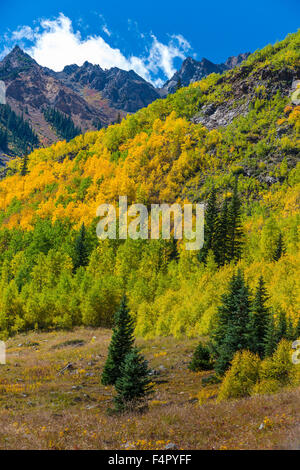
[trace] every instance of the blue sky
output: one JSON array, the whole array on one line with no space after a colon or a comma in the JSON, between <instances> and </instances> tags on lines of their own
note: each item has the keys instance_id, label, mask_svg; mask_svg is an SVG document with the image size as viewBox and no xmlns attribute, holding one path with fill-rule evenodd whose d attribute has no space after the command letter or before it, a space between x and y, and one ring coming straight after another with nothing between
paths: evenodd
<instances>
[{"instance_id":1,"label":"blue sky","mask_svg":"<svg viewBox=\"0 0 300 470\"><path fill-rule=\"evenodd\" d=\"M282 39L290 32L294 32L299 28L300 0L253 0L249 2L236 1L200 0L181 1L173 0L132 1L66 0L0 0L0 57L9 51L16 43L25 49L41 64L57 70L68 64L76 62L80 65L86 59L105 68L116 66L126 69L133 69L145 78L158 85L170 77L179 66L184 58L190 55L198 59L205 57L217 63L224 61L229 56L248 51L252 51Z\"/></svg>"}]
</instances>

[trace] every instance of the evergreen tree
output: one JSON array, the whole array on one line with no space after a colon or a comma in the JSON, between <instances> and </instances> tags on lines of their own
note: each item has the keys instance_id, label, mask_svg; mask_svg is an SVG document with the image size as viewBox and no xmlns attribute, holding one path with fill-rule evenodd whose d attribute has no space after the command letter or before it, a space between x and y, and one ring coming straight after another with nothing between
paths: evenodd
<instances>
[{"instance_id":1,"label":"evergreen tree","mask_svg":"<svg viewBox=\"0 0 300 470\"><path fill-rule=\"evenodd\" d=\"M264 356L267 357L271 356L274 352L276 348L277 344L274 316L272 312L269 314L269 318L266 333L264 340Z\"/></svg>"},{"instance_id":2,"label":"evergreen tree","mask_svg":"<svg viewBox=\"0 0 300 470\"><path fill-rule=\"evenodd\" d=\"M7 149L7 143L8 145L7 138L7 132L4 130L0 129L0 149L3 149L1 150L6 151Z\"/></svg>"},{"instance_id":3,"label":"evergreen tree","mask_svg":"<svg viewBox=\"0 0 300 470\"><path fill-rule=\"evenodd\" d=\"M252 305L249 326L248 331L249 329L250 350L255 353L259 354L260 358L264 356L265 348L265 339L267 332L269 320L269 311L266 305L268 298L267 292L265 288L263 277L261 276L258 284Z\"/></svg>"},{"instance_id":4,"label":"evergreen tree","mask_svg":"<svg viewBox=\"0 0 300 470\"><path fill-rule=\"evenodd\" d=\"M241 256L242 242L241 214L241 204L240 199L238 193L238 178L236 175L235 181L232 199L231 200L228 211L228 242L229 240L228 249L228 253L229 261L235 261L239 260Z\"/></svg>"},{"instance_id":5,"label":"evergreen tree","mask_svg":"<svg viewBox=\"0 0 300 470\"><path fill-rule=\"evenodd\" d=\"M13 111L8 104L4 105L0 105L0 123L1 127L0 132L0 147L3 151L7 150L8 140L9 136L9 143L13 144L14 150L19 154L20 152L25 153L29 148L33 148L38 146L39 140L36 134L32 129L30 125L24 118L23 114L20 116Z\"/></svg>"},{"instance_id":6,"label":"evergreen tree","mask_svg":"<svg viewBox=\"0 0 300 470\"><path fill-rule=\"evenodd\" d=\"M140 408L145 408L147 398L153 391L153 387L151 383L150 372L147 362L136 347L133 347L126 355L120 369L120 374L115 383L115 387L117 394L114 399L115 406L115 410L119 412Z\"/></svg>"},{"instance_id":7,"label":"evergreen tree","mask_svg":"<svg viewBox=\"0 0 300 470\"><path fill-rule=\"evenodd\" d=\"M58 136L68 141L72 139L81 133L81 129L75 126L73 121L70 116L68 116L61 112L57 109L48 107L43 110L43 112L45 119L48 123L52 125Z\"/></svg>"},{"instance_id":8,"label":"evergreen tree","mask_svg":"<svg viewBox=\"0 0 300 470\"><path fill-rule=\"evenodd\" d=\"M295 340L300 339L300 316L297 322L295 330L294 337L293 339Z\"/></svg>"},{"instance_id":9,"label":"evergreen tree","mask_svg":"<svg viewBox=\"0 0 300 470\"><path fill-rule=\"evenodd\" d=\"M190 364L189 365L189 369L193 371L210 370L212 369L212 362L210 357L210 353L209 349L200 342L193 354L192 360Z\"/></svg>"},{"instance_id":10,"label":"evergreen tree","mask_svg":"<svg viewBox=\"0 0 300 470\"><path fill-rule=\"evenodd\" d=\"M214 249L215 259L219 267L224 265L228 260L229 239L228 238L228 199L225 197L220 214L216 222L216 230L214 244Z\"/></svg>"},{"instance_id":11,"label":"evergreen tree","mask_svg":"<svg viewBox=\"0 0 300 470\"><path fill-rule=\"evenodd\" d=\"M176 87L176 91L182 88L182 82L180 76L177 81Z\"/></svg>"},{"instance_id":12,"label":"evergreen tree","mask_svg":"<svg viewBox=\"0 0 300 470\"><path fill-rule=\"evenodd\" d=\"M288 332L288 323L287 319L286 314L285 312L280 310L279 314L277 327L275 330L276 343L278 344L282 338L287 338Z\"/></svg>"},{"instance_id":13,"label":"evergreen tree","mask_svg":"<svg viewBox=\"0 0 300 470\"><path fill-rule=\"evenodd\" d=\"M120 368L127 354L131 351L134 341L133 333L134 331L133 321L130 315L127 305L127 300L124 295L119 308L115 315L114 322L114 327L111 342L108 351L108 355L101 378L102 384L107 385L114 385L121 374Z\"/></svg>"},{"instance_id":14,"label":"evergreen tree","mask_svg":"<svg viewBox=\"0 0 300 470\"><path fill-rule=\"evenodd\" d=\"M222 304L218 309L217 320L217 325L212 334L212 338L211 345L213 353L216 358L216 365L215 369L218 374L223 375L230 364L235 352L240 350L249 348L249 343L248 328L250 316L250 306L249 289L245 282L243 274L239 269L237 274L232 277L229 284L229 289L227 293L223 295Z\"/></svg>"},{"instance_id":15,"label":"evergreen tree","mask_svg":"<svg viewBox=\"0 0 300 470\"><path fill-rule=\"evenodd\" d=\"M275 251L273 258L274 261L278 261L284 254L285 253L285 249L282 236L282 234L280 231L278 238Z\"/></svg>"},{"instance_id":16,"label":"evergreen tree","mask_svg":"<svg viewBox=\"0 0 300 470\"><path fill-rule=\"evenodd\" d=\"M26 176L26 175L28 172L28 157L27 153L25 153L22 160L21 169L21 173L20 171L21 176Z\"/></svg>"},{"instance_id":17,"label":"evergreen tree","mask_svg":"<svg viewBox=\"0 0 300 470\"><path fill-rule=\"evenodd\" d=\"M218 212L216 197L216 190L214 186L210 193L208 200L207 207L205 213L205 217L204 244L202 248L199 253L199 262L206 261L208 251L213 248L216 223Z\"/></svg>"},{"instance_id":18,"label":"evergreen tree","mask_svg":"<svg viewBox=\"0 0 300 470\"><path fill-rule=\"evenodd\" d=\"M293 323L291 318L289 317L287 320L287 326L286 339L293 342L295 334Z\"/></svg>"},{"instance_id":19,"label":"evergreen tree","mask_svg":"<svg viewBox=\"0 0 300 470\"><path fill-rule=\"evenodd\" d=\"M86 231L84 223L83 223L80 230L75 242L74 266L75 270L81 266L86 266L88 263L88 257L89 259L88 252L88 244L86 236Z\"/></svg>"}]
</instances>

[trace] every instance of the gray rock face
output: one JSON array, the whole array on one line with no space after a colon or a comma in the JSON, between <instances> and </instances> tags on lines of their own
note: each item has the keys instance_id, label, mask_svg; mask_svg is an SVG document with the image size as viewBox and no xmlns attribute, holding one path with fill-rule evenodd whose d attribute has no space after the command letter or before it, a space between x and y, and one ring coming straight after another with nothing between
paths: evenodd
<instances>
[{"instance_id":1,"label":"gray rock face","mask_svg":"<svg viewBox=\"0 0 300 470\"><path fill-rule=\"evenodd\" d=\"M219 64L215 64L208 60L204 58L200 61L197 61L189 56L183 63L180 70L176 72L172 78L166 82L162 90L162 94L166 94L175 92L179 81L182 86L188 86L191 82L199 81L206 76L212 73L222 73L227 70L231 69L238 65L249 56L250 53L244 53L237 56L233 56L228 58L225 63Z\"/></svg>"},{"instance_id":2,"label":"gray rock face","mask_svg":"<svg viewBox=\"0 0 300 470\"><path fill-rule=\"evenodd\" d=\"M128 112L134 112L141 108L146 106L156 99L160 98L160 95L155 88L132 70L125 71L115 67L108 70L104 70L98 65L94 65L86 61L81 67L76 65L66 66L62 72L55 74L61 81L72 88L77 89L81 86L87 86L90 88L101 92L102 97L108 99L113 107Z\"/></svg>"},{"instance_id":3,"label":"gray rock face","mask_svg":"<svg viewBox=\"0 0 300 470\"><path fill-rule=\"evenodd\" d=\"M192 122L202 124L210 130L226 126L232 122L235 117L246 115L249 110L249 102L257 98L256 91L259 86L263 86L265 90L266 95L270 100L278 91L283 95L290 96L293 103L298 99L295 93L300 95L300 89L297 88L299 80L297 80L300 74L300 68L296 68L292 70L288 68L283 68L279 71L268 66L251 74L251 69L245 65L238 70L234 77L222 77L219 79L231 85L232 93L229 98L218 104L208 104L203 106L196 115L192 118ZM283 128L278 130L279 133L284 133L285 129Z\"/></svg>"}]
</instances>

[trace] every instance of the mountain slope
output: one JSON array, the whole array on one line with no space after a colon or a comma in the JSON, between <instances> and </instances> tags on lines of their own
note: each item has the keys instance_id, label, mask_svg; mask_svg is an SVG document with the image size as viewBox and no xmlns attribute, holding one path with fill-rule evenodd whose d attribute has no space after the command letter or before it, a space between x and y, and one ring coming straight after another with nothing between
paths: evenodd
<instances>
[{"instance_id":1,"label":"mountain slope","mask_svg":"<svg viewBox=\"0 0 300 470\"><path fill-rule=\"evenodd\" d=\"M73 64L65 67L62 72L56 72L41 66L17 46L0 62L0 80L4 81L7 89L7 103L9 107L3 114L4 118L0 123L0 131L6 134L6 146L0 141L1 148L4 154L17 155L39 146L47 146L64 137L64 133L51 122L45 118L45 109L51 108L53 113L62 113L60 121L70 119L73 130L77 129L82 131L95 130L117 121L129 113L135 112L170 92L172 93L179 77L184 85L188 85L192 81L198 80L212 72L222 72L239 64L245 55L229 58L225 64L215 65L204 59L200 63L190 58L184 61L181 69L166 85L162 90L156 89L133 71L125 71L115 67L104 71L100 66L86 62L81 66ZM15 114L24 121L23 126L29 124L37 138L26 138L24 131L19 135L14 128L9 129L4 117L11 112Z\"/></svg>"},{"instance_id":2,"label":"mountain slope","mask_svg":"<svg viewBox=\"0 0 300 470\"><path fill-rule=\"evenodd\" d=\"M133 112L158 98L159 94L150 83L148 83L132 71L127 72L116 68L105 70L86 62L81 68L75 65L65 67L64 72L56 73L40 65L17 46L0 62L0 80L5 82L7 103L13 112L29 123L40 142L32 146L46 146L58 140L60 134L45 118L43 110L48 107L53 108L72 120L74 125L83 131L96 129L109 124L124 116L128 112ZM24 150L15 140L15 135L8 129L8 153L19 154ZM28 148L32 147L28 141Z\"/></svg>"},{"instance_id":3,"label":"mountain slope","mask_svg":"<svg viewBox=\"0 0 300 470\"><path fill-rule=\"evenodd\" d=\"M180 82L180 86L187 86L192 83L198 81L212 73L222 73L239 65L251 54L249 53L244 53L237 56L229 57L223 64L215 64L205 58L200 61L197 61L190 57L185 59L181 67L164 85L161 92L166 95L166 94L175 92Z\"/></svg>"},{"instance_id":4,"label":"mountain slope","mask_svg":"<svg viewBox=\"0 0 300 470\"><path fill-rule=\"evenodd\" d=\"M129 204L136 201L144 204L206 201L212 187L216 188L218 205L224 198L230 200L236 175L239 175L238 188L242 203L242 224L244 240L241 258L237 264L244 270L251 289L257 285L259 275L263 273L269 295L268 303L277 316L282 309L294 323L299 319L299 195L300 191L299 168L300 110L296 98L300 77L300 31L250 56L240 66L221 75L213 74L123 119L121 123L76 137L68 143L58 142L49 148L36 150L29 155L27 176L20 176L21 161L16 159L9 164L9 173L0 183L1 230L0 235L1 290L0 328L5 335L35 327L45 328L66 327L77 325L110 326L114 310L125 288L128 295L131 310L136 320L137 333L143 335L193 335L206 334L214 323L216 310L229 278L236 268L232 261L219 268L212 255L205 265L199 262L198 252L186 252L180 242L175 247L168 240L107 240L100 243L95 236L96 209L102 202L117 203L120 195L127 195ZM82 222L87 228L86 247L89 263L74 270L76 241ZM214 125L203 125L207 108L222 109L227 119L214 119ZM281 233L286 253L275 262L274 252Z\"/></svg>"},{"instance_id":5,"label":"mountain slope","mask_svg":"<svg viewBox=\"0 0 300 470\"><path fill-rule=\"evenodd\" d=\"M55 74L62 82L83 94L85 87L101 92L101 96L109 101L113 107L129 112L135 112L139 109L146 106L156 99L160 97L159 93L151 84L147 82L133 71L125 71L115 67L108 70L104 70L98 65L94 65L86 62L80 67L76 65L66 66L62 72Z\"/></svg>"}]
</instances>

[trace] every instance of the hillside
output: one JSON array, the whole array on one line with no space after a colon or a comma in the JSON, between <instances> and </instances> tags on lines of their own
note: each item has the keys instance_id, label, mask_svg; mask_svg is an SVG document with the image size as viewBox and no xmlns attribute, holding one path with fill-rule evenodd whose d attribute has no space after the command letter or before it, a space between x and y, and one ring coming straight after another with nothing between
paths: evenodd
<instances>
[{"instance_id":1,"label":"hillside","mask_svg":"<svg viewBox=\"0 0 300 470\"><path fill-rule=\"evenodd\" d=\"M0 80L5 83L7 107L0 105L0 151L2 150L4 158L0 156L0 162L5 163L5 155L21 155L37 147L46 147L61 139L70 140L77 135L88 130L96 130L118 121L128 113L133 113L172 91L172 83L181 76L184 86L207 75L213 71L221 72L232 68L241 62L247 55L242 54L237 57L231 57L223 64L216 66L208 61L199 63L190 58L184 62L180 71L167 83L163 89L157 89L138 75L133 70L127 71L114 67L105 71L98 65L94 65L86 61L81 67L75 64L66 66L60 73L41 66L18 46L13 49L0 63ZM48 119L46 113L48 109L53 113L59 113L58 119ZM193 61L193 65L187 68L184 63Z\"/></svg>"},{"instance_id":2,"label":"hillside","mask_svg":"<svg viewBox=\"0 0 300 470\"><path fill-rule=\"evenodd\" d=\"M132 413L119 416L108 416L106 410L112 401L113 388L99 386L99 380L111 332L103 329L79 328L72 332L33 333L14 337L7 342L8 362L6 366L1 366L5 376L0 383L0 449L24 449L72 450L89 449L164 450L171 443L171 449L205 449L210 450L299 449L299 417L300 394L299 389L284 391L276 395L258 396L229 402L215 403L216 386L201 386L201 379L208 376L207 372L194 373L185 368L197 342L190 339L159 338L150 341L140 340L138 344L149 361L151 367L159 373L154 378L156 391L149 404L149 410L146 414ZM199 397L204 390L207 402L200 406ZM70 362L73 368L58 374Z\"/></svg>"},{"instance_id":3,"label":"hillside","mask_svg":"<svg viewBox=\"0 0 300 470\"><path fill-rule=\"evenodd\" d=\"M8 174L0 183L1 205L0 260L1 264L0 325L3 337L32 328L70 327L83 324L90 326L111 326L113 313L125 288L128 295L130 308L136 321L136 334L145 336L166 335L177 336L207 334L212 326L220 299L237 264L243 269L251 290L257 283L259 275L263 274L269 295L268 302L276 317L281 309L296 324L299 314L299 126L300 32L249 56L240 66L221 75L214 74L142 109L113 126L79 136L69 142L59 142L46 149L35 150L30 154L25 176L20 176L21 161L15 160L10 163ZM168 241L117 240L99 243L95 235L96 209L101 202L117 202L119 195L127 195L129 202L138 201L148 205L157 202L206 201L214 184L218 202L231 198L236 175L238 175L238 189L242 202L242 226L244 238L240 260L218 266L212 256L206 263L200 262L197 252L188 252ZM87 229L85 242L86 259L79 263L76 248L82 222ZM284 254L275 262L274 253L280 233L283 238Z\"/></svg>"},{"instance_id":4,"label":"hillside","mask_svg":"<svg viewBox=\"0 0 300 470\"><path fill-rule=\"evenodd\" d=\"M38 140L34 141L26 139L22 146L15 138L18 134L15 128L8 128L8 153L17 154L24 152L24 147L31 148L39 146L47 146L61 138L59 131L53 124L46 119L43 110L50 106L72 120L73 124L80 129L73 136L81 132L96 129L116 121L119 115L123 116L128 112L133 112L158 98L159 94L150 83L148 83L132 71L128 72L115 68L108 70L102 70L100 66L95 66L86 62L80 67L75 65L68 66L61 72L56 72L41 66L26 53L17 46L0 62L0 79L6 84L6 100L10 108L31 127ZM7 120L2 119L0 123L2 130L6 128Z\"/></svg>"}]
</instances>

